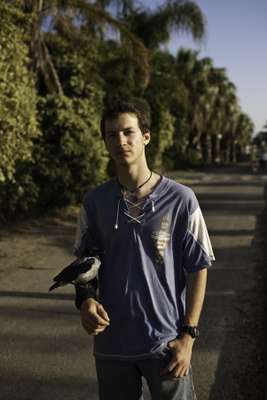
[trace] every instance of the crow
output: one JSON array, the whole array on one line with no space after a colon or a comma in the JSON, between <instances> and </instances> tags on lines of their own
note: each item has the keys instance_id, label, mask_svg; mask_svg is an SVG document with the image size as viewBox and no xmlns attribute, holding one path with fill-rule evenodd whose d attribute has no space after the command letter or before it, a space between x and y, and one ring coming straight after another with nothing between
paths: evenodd
<instances>
[{"instance_id":1,"label":"crow","mask_svg":"<svg viewBox=\"0 0 267 400\"><path fill-rule=\"evenodd\" d=\"M99 269L100 265L100 259L97 257L80 257L74 261L66 267L57 275L53 278L54 284L48 289L51 291L61 286L64 286L68 284L85 284L95 278Z\"/></svg>"}]
</instances>

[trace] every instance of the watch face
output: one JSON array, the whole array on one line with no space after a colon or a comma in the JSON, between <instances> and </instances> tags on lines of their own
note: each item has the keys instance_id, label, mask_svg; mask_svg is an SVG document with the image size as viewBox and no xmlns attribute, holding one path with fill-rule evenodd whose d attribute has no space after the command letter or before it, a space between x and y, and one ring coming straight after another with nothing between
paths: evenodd
<instances>
[{"instance_id":1,"label":"watch face","mask_svg":"<svg viewBox=\"0 0 267 400\"><path fill-rule=\"evenodd\" d=\"M193 331L192 332L194 336L193 337L195 338L199 336L199 331L197 327L193 328Z\"/></svg>"}]
</instances>

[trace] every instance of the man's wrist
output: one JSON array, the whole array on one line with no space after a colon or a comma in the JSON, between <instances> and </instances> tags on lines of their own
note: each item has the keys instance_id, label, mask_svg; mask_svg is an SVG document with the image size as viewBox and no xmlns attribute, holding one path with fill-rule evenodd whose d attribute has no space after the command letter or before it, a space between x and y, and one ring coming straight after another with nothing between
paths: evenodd
<instances>
[{"instance_id":1,"label":"man's wrist","mask_svg":"<svg viewBox=\"0 0 267 400\"><path fill-rule=\"evenodd\" d=\"M181 329L181 334L185 334L190 336L193 340L194 339L198 338L200 334L198 326L196 326L184 324Z\"/></svg>"},{"instance_id":2,"label":"man's wrist","mask_svg":"<svg viewBox=\"0 0 267 400\"><path fill-rule=\"evenodd\" d=\"M195 341L196 339L191 337L189 334L185 333L182 332L179 336L177 340L181 343L187 348L192 349Z\"/></svg>"},{"instance_id":3,"label":"man's wrist","mask_svg":"<svg viewBox=\"0 0 267 400\"><path fill-rule=\"evenodd\" d=\"M89 284L85 285L87 286L82 286L77 284L75 286L76 291L75 302L76 308L80 310L83 302L88 299L91 298L97 299L97 295L96 292L93 287Z\"/></svg>"},{"instance_id":4,"label":"man's wrist","mask_svg":"<svg viewBox=\"0 0 267 400\"><path fill-rule=\"evenodd\" d=\"M93 301L93 302L97 302L96 301L94 297L87 297L89 298L84 298L81 302L80 306L80 310L84 309L82 308L84 307L88 307L88 304Z\"/></svg>"}]
</instances>

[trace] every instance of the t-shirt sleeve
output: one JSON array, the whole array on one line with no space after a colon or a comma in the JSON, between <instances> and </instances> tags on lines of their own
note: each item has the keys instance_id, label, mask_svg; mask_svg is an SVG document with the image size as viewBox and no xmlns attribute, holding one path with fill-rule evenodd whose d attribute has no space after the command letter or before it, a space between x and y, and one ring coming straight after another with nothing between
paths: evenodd
<instances>
[{"instance_id":1,"label":"t-shirt sleeve","mask_svg":"<svg viewBox=\"0 0 267 400\"><path fill-rule=\"evenodd\" d=\"M74 250L74 254L77 258L93 255L91 256L99 255L100 251L97 239L97 235L93 220L92 214L90 210L90 206L84 202L81 207L77 222L76 234L75 239ZM81 285L76 283L75 287L76 291L75 304L78 309L80 309L82 302L86 299L92 297L97 299L97 278L95 278L86 284Z\"/></svg>"},{"instance_id":2,"label":"t-shirt sleeve","mask_svg":"<svg viewBox=\"0 0 267 400\"><path fill-rule=\"evenodd\" d=\"M211 243L205 221L197 200L195 196L192 191L192 201L190 202L189 211L188 224L186 233L184 241L183 252L183 264L186 271L191 272L195 272L202 269L210 266L215 259Z\"/></svg>"},{"instance_id":3,"label":"t-shirt sleeve","mask_svg":"<svg viewBox=\"0 0 267 400\"><path fill-rule=\"evenodd\" d=\"M93 212L88 204L84 202L81 206L80 211L77 222L76 233L74 247L74 254L78 257L88 256L92 255L96 255L97 251L99 248L96 229L94 223L93 216Z\"/></svg>"}]
</instances>

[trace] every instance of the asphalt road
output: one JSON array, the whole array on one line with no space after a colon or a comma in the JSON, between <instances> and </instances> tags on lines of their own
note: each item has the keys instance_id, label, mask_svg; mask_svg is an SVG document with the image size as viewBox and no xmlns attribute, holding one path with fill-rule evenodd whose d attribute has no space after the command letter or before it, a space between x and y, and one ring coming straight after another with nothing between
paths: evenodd
<instances>
[{"instance_id":1,"label":"asphalt road","mask_svg":"<svg viewBox=\"0 0 267 400\"><path fill-rule=\"evenodd\" d=\"M199 400L264 400L264 367L265 357L263 345L264 293L267 278L263 263L261 229L266 175L253 175L245 167L240 169L196 173L190 172L177 174L181 181L192 186L197 195L208 225L216 257L216 261L209 272L207 294L200 326L202 335L196 342L193 357L193 367L196 389ZM63 288L53 293L47 293L51 277L73 258L71 252L75 223L75 218L71 215L37 219L0 229L0 400L86 400L97 400L97 387L93 359L91 355L92 341L81 328L78 314L73 304L73 288Z\"/></svg>"}]
</instances>

